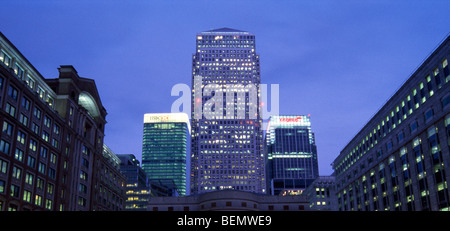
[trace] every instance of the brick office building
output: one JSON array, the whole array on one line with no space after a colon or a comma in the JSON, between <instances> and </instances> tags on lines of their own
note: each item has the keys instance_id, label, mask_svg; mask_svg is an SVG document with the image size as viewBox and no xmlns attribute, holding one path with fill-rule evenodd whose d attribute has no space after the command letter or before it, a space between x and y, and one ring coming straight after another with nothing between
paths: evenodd
<instances>
[{"instance_id":1,"label":"brick office building","mask_svg":"<svg viewBox=\"0 0 450 231\"><path fill-rule=\"evenodd\" d=\"M0 32L0 122L2 129L0 136L0 211L9 210L72 210L95 210L99 208L96 200L103 191L102 183L99 179L108 161L103 154L104 150L103 143L106 111L101 102L94 80L80 77L73 66L67 65L59 67L59 78L53 79L45 79L6 37ZM121 210L124 206L123 188L125 184L123 177L114 177L115 184L122 185L107 193L119 197L116 210Z\"/></svg>"}]
</instances>

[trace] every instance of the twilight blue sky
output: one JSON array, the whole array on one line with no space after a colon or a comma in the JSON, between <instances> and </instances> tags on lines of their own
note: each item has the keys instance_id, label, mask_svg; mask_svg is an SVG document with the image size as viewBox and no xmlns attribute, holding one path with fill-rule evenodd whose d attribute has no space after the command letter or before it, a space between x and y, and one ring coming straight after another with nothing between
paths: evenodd
<instances>
[{"instance_id":1,"label":"twilight blue sky","mask_svg":"<svg viewBox=\"0 0 450 231\"><path fill-rule=\"evenodd\" d=\"M320 175L330 175L332 170L330 165L341 150L448 34L450 30L450 0L410 0L406 1L368 0L299 0L261 1L243 0L194 0L190 1L98 0L44 0L34 1L16 0L1 2L0 30L24 55L45 78L57 78L59 65L74 65L80 76L95 79L104 107L108 111L105 142L116 154L133 153L141 160L143 123L143 114L148 113L170 112L172 103L179 97L170 96L173 85L180 83L191 85L191 57L195 50L195 36L197 32L225 27L253 32L256 36L256 50L260 55L262 83L280 85L280 114L311 114L312 127L316 135Z\"/></svg>"}]
</instances>

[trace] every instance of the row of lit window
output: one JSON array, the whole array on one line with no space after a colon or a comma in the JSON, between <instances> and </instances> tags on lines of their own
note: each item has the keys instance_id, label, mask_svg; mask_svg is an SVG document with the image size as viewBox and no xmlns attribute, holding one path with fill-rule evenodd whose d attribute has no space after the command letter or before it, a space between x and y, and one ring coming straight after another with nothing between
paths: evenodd
<instances>
[{"instance_id":1,"label":"row of lit window","mask_svg":"<svg viewBox=\"0 0 450 231\"><path fill-rule=\"evenodd\" d=\"M29 118L24 113L31 110L31 102L26 97L22 97L21 106L25 111L22 113L20 113L19 122L25 126L28 126ZM8 96L15 101L18 101L18 96L19 94L17 89L12 86L9 86L8 91ZM7 102L4 111L13 117L16 117L16 113L17 111L16 107ZM33 116L40 121L42 114L41 110L37 107L33 107ZM43 123L44 127L50 128L52 123L52 119L48 116L44 115ZM33 122L31 125L31 130L38 135L40 135L40 126ZM42 139L46 141L46 142L50 142L50 134L42 128ZM60 126L55 123L53 126L53 136L59 136L60 130ZM59 140L55 138L52 138L51 143L55 148L59 148ZM26 135L22 131L18 131L18 135L22 137L17 141L25 141ZM7 130L12 132L12 129L7 128L9 127L13 128L4 122L3 126L3 130L7 129ZM0 78L0 89L2 84L3 80L4 79Z\"/></svg>"},{"instance_id":2,"label":"row of lit window","mask_svg":"<svg viewBox=\"0 0 450 231\"><path fill-rule=\"evenodd\" d=\"M256 62L251 62L250 55L246 58L231 59L227 58L201 58L201 67L202 66L201 70L210 70L215 67L204 67L207 66L223 66L223 70L234 70L241 70L234 66L256 66ZM200 62L196 61L197 66L200 65Z\"/></svg>"},{"instance_id":3,"label":"row of lit window","mask_svg":"<svg viewBox=\"0 0 450 231\"><path fill-rule=\"evenodd\" d=\"M197 35L197 39L199 40L206 39L212 40L213 39L217 40L218 39L253 39L256 37L253 35L235 35L237 34L231 35L207 35L201 34L203 35ZM210 32L205 32L208 33Z\"/></svg>"},{"instance_id":4,"label":"row of lit window","mask_svg":"<svg viewBox=\"0 0 450 231\"><path fill-rule=\"evenodd\" d=\"M11 184L10 189L10 196L15 198L22 199L22 201L33 204L39 206L43 206L48 209L52 209L52 200L48 198L45 199L45 204L43 199L44 197L43 195L35 194L34 197L32 192L25 189L21 192L21 187L13 184ZM33 185L34 175L26 172L25 183L31 186ZM36 185L37 189L43 190L44 186L44 179L37 177L36 180ZM54 194L54 185L49 183L47 185L47 196ZM6 185L4 180L0 180L0 194L4 194L6 191ZM15 175L19 174L16 170ZM2 210L0 207L0 211Z\"/></svg>"},{"instance_id":5,"label":"row of lit window","mask_svg":"<svg viewBox=\"0 0 450 231\"><path fill-rule=\"evenodd\" d=\"M434 114L434 112L432 108L430 108L424 113L424 117L425 123L428 123L433 118ZM417 120L411 123L409 127L410 133L411 134L415 133L418 129L418 124ZM450 103L450 94L446 94L448 95L443 98L442 102L442 108L446 108ZM398 143L401 143L404 139L405 141L405 134L403 130L398 133L396 138L397 138ZM393 146L392 140L391 140L386 143L386 149L388 153L392 150ZM383 152L381 148L376 151L376 155L379 159L381 157ZM373 158L369 158L368 160L368 164L370 164L373 160ZM361 166L361 168L364 168L364 162ZM354 170L355 173L358 170ZM350 175L348 175L349 179Z\"/></svg>"},{"instance_id":6,"label":"row of lit window","mask_svg":"<svg viewBox=\"0 0 450 231\"><path fill-rule=\"evenodd\" d=\"M210 186L202 186L202 189L207 191L221 189L229 189L246 190L250 190L254 191L256 190L256 186L248 185L240 184L237 183L232 185L228 185ZM244 186L239 186L242 185ZM264 192L264 189L263 190Z\"/></svg>"},{"instance_id":7,"label":"row of lit window","mask_svg":"<svg viewBox=\"0 0 450 231\"><path fill-rule=\"evenodd\" d=\"M41 148L39 166L39 172L43 174L46 174L47 158L48 149L42 146ZM2 139L1 141L0 139L0 152L4 153L8 155L10 154L10 151L11 147L10 143ZM24 151L19 148L15 149L14 157L17 161L21 162L25 162ZM33 168L37 167L36 166L36 158L30 155L27 158L27 166ZM37 142L31 139L30 142L30 150L34 152L38 151L37 150ZM51 165L57 164L56 163L56 155L52 152L49 159ZM54 169L50 167L48 169L49 176L53 179L55 179L55 169ZM1 158L0 161L2 161Z\"/></svg>"},{"instance_id":8,"label":"row of lit window","mask_svg":"<svg viewBox=\"0 0 450 231\"><path fill-rule=\"evenodd\" d=\"M221 75L217 75L216 78L211 78L205 81L205 84L220 84L218 85L225 84L258 84L259 82L254 80L253 77L247 76L233 76L231 79L226 76Z\"/></svg>"},{"instance_id":9,"label":"row of lit window","mask_svg":"<svg viewBox=\"0 0 450 231\"><path fill-rule=\"evenodd\" d=\"M405 187L411 184L410 172L410 164L406 155L408 153L406 145L400 149L399 156L399 161L401 161L401 169L400 174L397 175L397 170L395 162L396 160L395 156L390 156L387 163L387 166L383 163L379 164L377 168L373 168L370 172L372 194L377 193L376 189L378 184L385 185L387 182L387 177L396 178L401 175L405 178L403 182ZM438 195L440 191L447 190L447 185L443 171L444 165L441 154L439 142L437 140L437 128L433 126L427 130L427 134L430 144L430 156L434 165L431 168L431 174L439 174L438 178L434 182ZM424 164L423 162L424 154L421 147L421 139L418 137L413 140L412 145L415 156L414 162L411 166L415 166L417 173L417 179L421 182L424 178L426 173ZM421 197L428 197L429 193L427 182L426 180L424 184L420 184L419 188L425 189L420 192ZM387 197L387 187L382 188L382 194L373 195L373 201L376 202L379 196ZM342 199L347 200L346 194L352 191L352 185L343 190ZM450 115L446 117L445 124L447 127L447 134L450 132L448 128L450 124ZM406 198L407 203L414 201L414 196L412 195ZM391 174L388 176L383 172L386 167L388 166ZM398 185L393 185L393 191L398 193ZM366 182L367 178L364 174L361 179L363 184ZM379 178L378 183L374 181L377 170ZM402 202L397 202L394 207L399 207ZM389 203L386 203L385 210L389 210ZM368 190L363 190L364 194L368 194ZM339 193L337 198L341 198L341 194ZM401 198L397 197L398 201ZM365 203L368 204L367 200Z\"/></svg>"},{"instance_id":10,"label":"row of lit window","mask_svg":"<svg viewBox=\"0 0 450 231\"><path fill-rule=\"evenodd\" d=\"M255 84L259 84L257 75L259 75L259 73L256 68L250 68L245 67L247 68L242 68L242 70L221 70L216 68L216 69L213 68L207 71L203 70L199 71L195 69L194 68L195 73L199 73L202 78L202 82L206 85L209 85L212 81L217 80L223 80L224 85L225 84L232 83L238 83L234 80L240 80L237 82L241 84L248 83L252 83L250 82L242 82L246 80L251 80L255 81Z\"/></svg>"},{"instance_id":11,"label":"row of lit window","mask_svg":"<svg viewBox=\"0 0 450 231\"><path fill-rule=\"evenodd\" d=\"M205 180L201 180L200 183L200 185L222 185L226 184L231 185L256 185L258 182L254 180L250 180L236 181L223 181ZM208 190L207 188L206 190Z\"/></svg>"},{"instance_id":12,"label":"row of lit window","mask_svg":"<svg viewBox=\"0 0 450 231\"><path fill-rule=\"evenodd\" d=\"M200 145L200 148L219 149L227 149L244 148L252 149L256 146L248 144L239 144L235 143L237 144L232 144L226 145L228 144L212 145Z\"/></svg>"},{"instance_id":13,"label":"row of lit window","mask_svg":"<svg viewBox=\"0 0 450 231\"><path fill-rule=\"evenodd\" d=\"M245 154L248 154L252 151L248 150L224 150L201 150L201 158L205 157L206 158L217 158L213 156L215 155L205 155L208 154L226 154L228 155L224 155L223 158L247 158L247 155ZM222 158L222 155L220 155L220 158ZM253 155L250 157L253 158Z\"/></svg>"},{"instance_id":14,"label":"row of lit window","mask_svg":"<svg viewBox=\"0 0 450 231\"><path fill-rule=\"evenodd\" d=\"M339 174L347 170L358 159L374 146L378 143L378 139L380 139L386 135L386 131L381 137L380 129L386 125L388 125L388 132L390 132L400 124L402 120L406 119L408 115L412 114L413 109L418 109L427 99L425 92L424 82L420 82L417 88L414 88L408 96L397 106L392 110L388 114L367 136L352 149L352 151L345 156L338 165L336 169ZM432 74L434 75L434 84L438 89L442 88L442 84L439 73L439 68L435 68ZM427 84L427 90L430 98L434 93L433 86L430 75L425 76L425 81ZM442 69L448 68L448 62L445 58L441 63ZM445 85L450 79L450 74L449 72L445 79ZM406 105L408 105L408 111L405 110ZM414 99L413 106L410 102ZM390 126L390 120L394 120ZM420 100L418 97L418 93L420 93ZM398 123L394 123L396 119Z\"/></svg>"},{"instance_id":15,"label":"row of lit window","mask_svg":"<svg viewBox=\"0 0 450 231\"><path fill-rule=\"evenodd\" d=\"M236 132L242 132L242 129L246 129L253 130L255 127L252 125L244 126L246 125L226 125L222 126L218 125L212 125L208 126L204 125L206 126L200 126L200 129L206 129L204 130L213 129L229 129L236 130Z\"/></svg>"},{"instance_id":16,"label":"row of lit window","mask_svg":"<svg viewBox=\"0 0 450 231\"><path fill-rule=\"evenodd\" d=\"M240 140L236 138L231 138L231 140L222 139L218 139L208 138L210 139L205 138L200 140L200 144L251 144L255 142L256 141L252 138L253 139L247 138L239 138L242 139L246 139L244 140Z\"/></svg>"},{"instance_id":17,"label":"row of lit window","mask_svg":"<svg viewBox=\"0 0 450 231\"><path fill-rule=\"evenodd\" d=\"M215 52L220 58L220 55L228 53L242 53L244 54L249 53L253 54L255 50L253 49L236 49L238 50L228 49L223 50L215 49L210 49L206 50L198 50L198 53L204 55L201 53L205 53L205 55L214 55ZM199 55L194 55L193 58L200 57ZM257 54L257 58L259 57ZM208 54L211 53L213 54Z\"/></svg>"},{"instance_id":18,"label":"row of lit window","mask_svg":"<svg viewBox=\"0 0 450 231\"><path fill-rule=\"evenodd\" d=\"M252 139L253 137L253 135L240 135L236 134L234 135L229 135L224 137L223 135L201 135L200 139L210 139L214 140L221 139L229 138L234 139ZM218 133L221 134L223 133Z\"/></svg>"},{"instance_id":19,"label":"row of lit window","mask_svg":"<svg viewBox=\"0 0 450 231\"><path fill-rule=\"evenodd\" d=\"M216 165L212 165L212 166L216 166L216 168L220 168L218 166L222 165L223 164L243 164L255 164L255 160L254 159L242 158L240 159L236 159L230 160L232 159L226 160L228 159L222 160L204 160L200 161L200 164L218 164ZM209 166L211 165L207 165ZM251 165L247 165L249 166ZM211 167L213 168L215 167Z\"/></svg>"},{"instance_id":20,"label":"row of lit window","mask_svg":"<svg viewBox=\"0 0 450 231\"><path fill-rule=\"evenodd\" d=\"M48 103L50 107L54 107L54 102L53 97L46 93L46 91L40 86L36 84L35 78L31 76L31 73L25 70L24 69L21 64L17 63L19 62L14 62L14 67L13 64L13 59L16 60L3 49L0 49L0 63L1 63L7 67L12 68L17 77L21 80L25 81L25 82L29 88L35 91L36 91L39 96L40 99Z\"/></svg>"},{"instance_id":21,"label":"row of lit window","mask_svg":"<svg viewBox=\"0 0 450 231\"><path fill-rule=\"evenodd\" d=\"M209 43L214 44L218 43L233 44L249 44L247 43L253 44L254 42L254 40L241 40L243 39L237 40L222 39L218 36L215 37L219 39L217 39L211 40L213 39L207 40L209 39L199 39L197 40L197 44L207 44Z\"/></svg>"},{"instance_id":22,"label":"row of lit window","mask_svg":"<svg viewBox=\"0 0 450 231\"><path fill-rule=\"evenodd\" d=\"M221 48L231 47L234 48L254 48L254 45L242 45L238 44L234 45L226 45L219 44L215 45L198 45L197 48L216 48L214 49ZM199 49L198 51L200 51Z\"/></svg>"},{"instance_id":23,"label":"row of lit window","mask_svg":"<svg viewBox=\"0 0 450 231\"><path fill-rule=\"evenodd\" d=\"M206 72L200 72L203 74L225 74L228 76L234 74L250 74L250 71L255 70L256 70L256 67L246 67L247 65L244 63L241 65L245 67L204 67L203 64L199 69ZM204 79L207 79L208 77L209 76L205 76ZM214 72L214 71L218 71L219 72ZM252 66L250 65L252 64L248 65L248 66Z\"/></svg>"},{"instance_id":24,"label":"row of lit window","mask_svg":"<svg viewBox=\"0 0 450 231\"><path fill-rule=\"evenodd\" d=\"M19 90L12 85L9 85L8 89L7 94L13 101L17 102L19 99ZM29 112L31 108L31 102L27 97L23 96L22 98L21 105L25 110ZM33 114L37 119L41 119L41 110L35 106L33 109ZM51 120L48 116L44 116L44 125L45 125L50 128ZM3 86L3 78L0 78L0 90ZM11 113L14 114L16 113Z\"/></svg>"},{"instance_id":25,"label":"row of lit window","mask_svg":"<svg viewBox=\"0 0 450 231\"><path fill-rule=\"evenodd\" d=\"M234 165L228 164L209 165L204 164L200 164L200 169L211 169L209 170L205 170L208 171L218 169L226 169L223 171L226 171L228 169L242 171L246 172L247 171L252 171L253 174L255 170L251 170L256 168L256 166L252 164L248 164L242 163L244 164L232 164ZM201 174L203 174L202 171Z\"/></svg>"},{"instance_id":26,"label":"row of lit window","mask_svg":"<svg viewBox=\"0 0 450 231\"><path fill-rule=\"evenodd\" d=\"M240 171L238 170L216 170L218 171L210 170L206 171L206 170L200 174L202 179L220 179L239 180L256 179L256 178L255 174L254 176L255 170L240 170L242 174L246 174L244 175L225 175L228 174L236 174L230 172ZM252 175L246 175L248 174L254 174Z\"/></svg>"},{"instance_id":27,"label":"row of lit window","mask_svg":"<svg viewBox=\"0 0 450 231\"><path fill-rule=\"evenodd\" d=\"M205 120L200 123L205 124L215 125L226 124L252 124L255 122L252 120L221 120L217 121L211 120Z\"/></svg>"},{"instance_id":28,"label":"row of lit window","mask_svg":"<svg viewBox=\"0 0 450 231\"><path fill-rule=\"evenodd\" d=\"M127 189L126 194L141 195L149 195L150 193L150 191L148 190L143 189L144 190L128 190Z\"/></svg>"},{"instance_id":29,"label":"row of lit window","mask_svg":"<svg viewBox=\"0 0 450 231\"><path fill-rule=\"evenodd\" d=\"M222 61L227 62L239 62L246 61L250 62L251 60L252 54L228 54L224 55L220 54L217 55L213 54L202 54L201 56L200 54L200 59L195 63L199 65L199 61L203 61L222 62ZM209 65L213 65L210 63L206 63L206 64L202 62L202 64ZM256 62L253 62L253 66L254 65L256 65ZM252 63L247 63L251 66ZM220 66L223 63L219 63Z\"/></svg>"}]
</instances>

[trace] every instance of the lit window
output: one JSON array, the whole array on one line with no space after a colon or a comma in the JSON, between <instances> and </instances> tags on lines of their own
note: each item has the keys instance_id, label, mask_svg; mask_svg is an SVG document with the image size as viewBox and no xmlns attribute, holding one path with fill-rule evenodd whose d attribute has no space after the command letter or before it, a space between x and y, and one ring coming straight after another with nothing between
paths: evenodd
<instances>
[{"instance_id":1,"label":"lit window","mask_svg":"<svg viewBox=\"0 0 450 231\"><path fill-rule=\"evenodd\" d=\"M40 87L39 86L37 92L40 98L43 99L44 99L45 95L45 91Z\"/></svg>"},{"instance_id":2,"label":"lit window","mask_svg":"<svg viewBox=\"0 0 450 231\"><path fill-rule=\"evenodd\" d=\"M21 173L22 169L15 166L13 168L12 177L18 179L20 179L21 175Z\"/></svg>"},{"instance_id":3,"label":"lit window","mask_svg":"<svg viewBox=\"0 0 450 231\"><path fill-rule=\"evenodd\" d=\"M48 96L47 98L47 102L51 108L53 105L54 101L52 97Z\"/></svg>"},{"instance_id":4,"label":"lit window","mask_svg":"<svg viewBox=\"0 0 450 231\"><path fill-rule=\"evenodd\" d=\"M42 206L42 196L38 195L36 195L35 198L35 205Z\"/></svg>"},{"instance_id":5,"label":"lit window","mask_svg":"<svg viewBox=\"0 0 450 231\"><path fill-rule=\"evenodd\" d=\"M12 125L5 121L4 120L3 127L2 131L8 135L9 136L11 136L12 135L13 127Z\"/></svg>"},{"instance_id":6,"label":"lit window","mask_svg":"<svg viewBox=\"0 0 450 231\"><path fill-rule=\"evenodd\" d=\"M11 144L3 140L0 140L0 152L2 152L8 154L9 154L10 145Z\"/></svg>"},{"instance_id":7,"label":"lit window","mask_svg":"<svg viewBox=\"0 0 450 231\"><path fill-rule=\"evenodd\" d=\"M23 160L23 151L19 149L16 148L15 155L15 159L16 159L22 162Z\"/></svg>"},{"instance_id":8,"label":"lit window","mask_svg":"<svg viewBox=\"0 0 450 231\"><path fill-rule=\"evenodd\" d=\"M33 114L36 118L40 119L41 117L41 113L40 109L36 108L34 108Z\"/></svg>"},{"instance_id":9,"label":"lit window","mask_svg":"<svg viewBox=\"0 0 450 231\"><path fill-rule=\"evenodd\" d=\"M0 62L4 63L6 66L10 66L11 64L11 60L12 60L11 56L9 56L6 52L2 50L0 53Z\"/></svg>"},{"instance_id":10,"label":"lit window","mask_svg":"<svg viewBox=\"0 0 450 231\"><path fill-rule=\"evenodd\" d=\"M30 184L28 185L32 185L33 184L33 180L34 176L32 174L28 173L26 173L25 179L25 183Z\"/></svg>"},{"instance_id":11,"label":"lit window","mask_svg":"<svg viewBox=\"0 0 450 231\"><path fill-rule=\"evenodd\" d=\"M38 166L38 170L40 173L45 174L46 172L46 165L44 163L40 162Z\"/></svg>"},{"instance_id":12,"label":"lit window","mask_svg":"<svg viewBox=\"0 0 450 231\"><path fill-rule=\"evenodd\" d=\"M34 89L35 83L34 79L29 75L27 75L27 77L26 82L28 86L32 89Z\"/></svg>"},{"instance_id":13,"label":"lit window","mask_svg":"<svg viewBox=\"0 0 450 231\"><path fill-rule=\"evenodd\" d=\"M23 144L25 144L26 136L26 134L21 131L18 131L17 137L17 141Z\"/></svg>"},{"instance_id":14,"label":"lit window","mask_svg":"<svg viewBox=\"0 0 450 231\"><path fill-rule=\"evenodd\" d=\"M27 202L31 202L31 197L32 193L30 191L24 190L23 196L23 200Z\"/></svg>"},{"instance_id":15,"label":"lit window","mask_svg":"<svg viewBox=\"0 0 450 231\"><path fill-rule=\"evenodd\" d=\"M16 74L19 79L23 79L24 75L24 69L17 63L15 63L14 69L14 73Z\"/></svg>"}]
</instances>

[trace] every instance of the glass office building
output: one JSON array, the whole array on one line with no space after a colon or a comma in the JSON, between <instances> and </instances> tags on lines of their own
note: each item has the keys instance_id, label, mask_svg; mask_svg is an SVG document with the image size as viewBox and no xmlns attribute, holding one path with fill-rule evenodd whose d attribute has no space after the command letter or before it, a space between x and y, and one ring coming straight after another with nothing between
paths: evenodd
<instances>
[{"instance_id":1,"label":"glass office building","mask_svg":"<svg viewBox=\"0 0 450 231\"><path fill-rule=\"evenodd\" d=\"M142 168L150 181L158 182L170 188L174 188L180 196L186 195L186 156L188 152L188 147L190 128L188 115L183 113L175 113L157 114L149 113L144 115L143 149L142 156Z\"/></svg>"},{"instance_id":2,"label":"glass office building","mask_svg":"<svg viewBox=\"0 0 450 231\"><path fill-rule=\"evenodd\" d=\"M318 176L318 166L317 151L315 143L314 134L311 129L310 116L301 115L303 116L271 116L269 121L265 139L266 144L265 149L266 157L267 183L268 193L275 195L290 195L299 194L313 182Z\"/></svg>"},{"instance_id":3,"label":"glass office building","mask_svg":"<svg viewBox=\"0 0 450 231\"><path fill-rule=\"evenodd\" d=\"M222 28L198 33L196 39L196 47L192 63L192 113L191 122L192 128L191 145L191 189L193 193L200 193L226 189L265 193L265 188L262 125L259 96L260 78L259 57L255 49L255 35L249 32L226 28Z\"/></svg>"}]
</instances>

